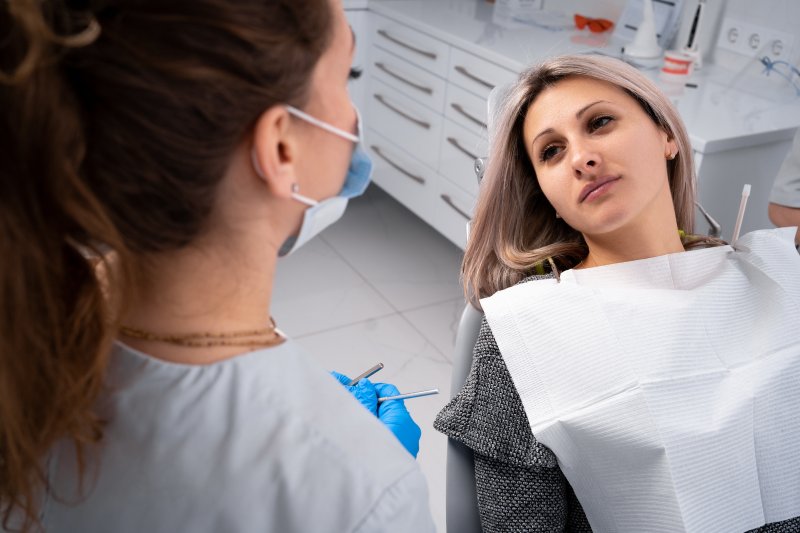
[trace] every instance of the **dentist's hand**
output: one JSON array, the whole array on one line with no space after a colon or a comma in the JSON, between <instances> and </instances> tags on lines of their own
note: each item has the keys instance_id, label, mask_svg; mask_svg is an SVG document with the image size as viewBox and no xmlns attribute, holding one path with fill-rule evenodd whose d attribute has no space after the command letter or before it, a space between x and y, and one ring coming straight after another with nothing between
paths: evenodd
<instances>
[{"instance_id":1,"label":"dentist's hand","mask_svg":"<svg viewBox=\"0 0 800 533\"><path fill-rule=\"evenodd\" d=\"M419 443L421 436L421 431L418 425L414 422L404 404L404 400L390 400L378 404L378 417L393 433L412 456L416 458L419 450ZM399 390L394 385L383 383L377 383L373 385L377 393L378 397L393 396L400 394Z\"/></svg>"},{"instance_id":2,"label":"dentist's hand","mask_svg":"<svg viewBox=\"0 0 800 533\"><path fill-rule=\"evenodd\" d=\"M367 379L363 379L353 386L347 384L352 380L348 376L332 371L331 374L370 412L375 416L378 416L377 393L373 384Z\"/></svg>"},{"instance_id":3,"label":"dentist's hand","mask_svg":"<svg viewBox=\"0 0 800 533\"><path fill-rule=\"evenodd\" d=\"M421 431L418 425L414 422L404 404L403 400L392 400L378 404L377 397L400 395L399 391L394 385L383 383L374 384L367 379L361 379L354 387L347 384L352 380L347 376L332 370L331 374L370 412L377 417L389 429L412 456L416 457L419 450L419 442L421 435Z\"/></svg>"}]
</instances>

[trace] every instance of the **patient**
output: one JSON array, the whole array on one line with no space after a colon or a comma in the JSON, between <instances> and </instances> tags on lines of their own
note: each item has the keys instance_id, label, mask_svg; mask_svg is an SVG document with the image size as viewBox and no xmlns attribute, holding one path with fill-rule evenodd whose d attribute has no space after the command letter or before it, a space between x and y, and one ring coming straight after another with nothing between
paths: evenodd
<instances>
[{"instance_id":1,"label":"patient","mask_svg":"<svg viewBox=\"0 0 800 533\"><path fill-rule=\"evenodd\" d=\"M656 86L635 69L617 60L598 56L561 56L524 72L503 103L461 270L468 301L486 312L474 350L474 362L464 387L439 414L434 425L441 432L473 449L479 510L484 531L585 531L598 530L641 531L693 529L684 523L659 523L660 507L639 509L639 526L618 522L610 529L602 518L618 519L615 509L581 507L605 497L602 481L580 462L603 446L578 450L580 460L564 463L561 452L540 442L542 434L568 440L586 428L547 428L547 423L532 425L533 405L545 405L526 375L540 364L557 365L562 357L574 359L573 352L587 351L589 365L599 363L591 354L603 340L584 334L594 302L568 299L564 286L577 287L569 279L642 263L661 268L666 257L678 265L682 259L717 261L721 270L737 253L717 239L694 234L695 174L689 137L676 110ZM523 353L507 353L497 319L486 305L507 291L539 287L536 298L527 299L528 314L513 314L508 323L537 327L536 336L526 336ZM773 521L750 517L734 523L763 531L799 531L798 513L784 511L781 520ZM759 239L773 241L779 257L790 249L798 262L789 268L800 268L790 237L772 234L745 241L756 251ZM796 367L798 335L780 322L782 347ZM574 367L567 366L561 374L550 374L569 388ZM604 351L600 365L616 365L619 351ZM664 324L681 319L674 310L665 310ZM648 472L639 472L644 492L649 488ZM795 310L800 299L793 285L790 301ZM634 321L638 301L626 301ZM639 356L647 363L651 348L641 348ZM680 343L682 333L658 342ZM792 505L796 508L800 494L791 493ZM635 491L628 502L639 506ZM596 494L585 489L597 481ZM774 312L793 316L784 307ZM576 350L564 350L563 345L578 346ZM620 440L620 451L630 443Z\"/></svg>"}]
</instances>

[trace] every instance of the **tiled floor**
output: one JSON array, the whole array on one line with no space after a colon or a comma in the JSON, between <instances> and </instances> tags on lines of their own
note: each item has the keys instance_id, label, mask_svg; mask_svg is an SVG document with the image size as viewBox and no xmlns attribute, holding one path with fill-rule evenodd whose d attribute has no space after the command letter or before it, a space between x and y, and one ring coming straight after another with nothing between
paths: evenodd
<instances>
[{"instance_id":1,"label":"tiled floor","mask_svg":"<svg viewBox=\"0 0 800 533\"><path fill-rule=\"evenodd\" d=\"M456 329L465 302L457 279L463 252L395 201L375 185L371 185L364 196L351 201L343 219L290 256L279 261L272 313L282 330L295 339L326 368L353 376L381 361L386 366L375 378L393 383L403 392L438 387L440 395L409 400L405 403L423 431L418 460L428 480L433 515L439 532L445 532L445 474L446 438L431 427L434 417L449 398L452 351Z\"/></svg>"}]
</instances>

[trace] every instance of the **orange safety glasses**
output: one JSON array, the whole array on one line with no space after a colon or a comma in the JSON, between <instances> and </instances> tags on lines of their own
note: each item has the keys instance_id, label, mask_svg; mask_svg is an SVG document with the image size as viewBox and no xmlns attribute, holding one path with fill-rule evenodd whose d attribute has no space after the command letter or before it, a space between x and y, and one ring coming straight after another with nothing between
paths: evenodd
<instances>
[{"instance_id":1,"label":"orange safety glasses","mask_svg":"<svg viewBox=\"0 0 800 533\"><path fill-rule=\"evenodd\" d=\"M615 24L611 21L606 19L586 17L575 13L574 18L576 27L582 30L588 26L589 30L593 33L601 33L610 30Z\"/></svg>"}]
</instances>

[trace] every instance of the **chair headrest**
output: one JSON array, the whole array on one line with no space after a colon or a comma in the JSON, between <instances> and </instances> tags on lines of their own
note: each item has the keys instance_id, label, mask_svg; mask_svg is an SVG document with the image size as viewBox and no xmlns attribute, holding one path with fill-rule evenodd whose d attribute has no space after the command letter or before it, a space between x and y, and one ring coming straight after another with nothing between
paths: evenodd
<instances>
[{"instance_id":1,"label":"chair headrest","mask_svg":"<svg viewBox=\"0 0 800 533\"><path fill-rule=\"evenodd\" d=\"M490 91L487 102L488 107L487 120L488 139L491 145L496 125L503 109L503 104L514 86L514 84L508 84L496 86Z\"/></svg>"}]
</instances>

